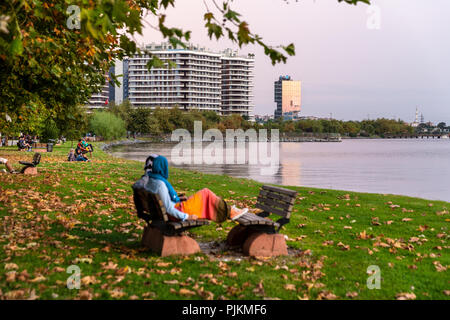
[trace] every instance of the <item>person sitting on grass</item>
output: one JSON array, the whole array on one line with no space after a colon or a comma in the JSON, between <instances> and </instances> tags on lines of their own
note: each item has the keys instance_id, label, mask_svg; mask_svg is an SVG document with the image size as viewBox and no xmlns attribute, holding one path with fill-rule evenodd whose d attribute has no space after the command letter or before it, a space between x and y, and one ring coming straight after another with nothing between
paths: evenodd
<instances>
[{"instance_id":1,"label":"person sitting on grass","mask_svg":"<svg viewBox=\"0 0 450 320\"><path fill-rule=\"evenodd\" d=\"M90 162L90 161L85 155L81 153L81 155L80 153L77 157L76 155L76 160L74 161L77 161Z\"/></svg>"},{"instance_id":2,"label":"person sitting on grass","mask_svg":"<svg viewBox=\"0 0 450 320\"><path fill-rule=\"evenodd\" d=\"M207 219L219 223L223 222L228 218L235 220L247 212L249 209L239 209L226 203L225 201L216 195L210 190L206 188L199 191L192 196L188 198L184 196L179 196L167 179L169 178L168 161L164 156L159 155L153 159L151 169L146 172L149 178L146 187L147 190L153 193L158 194L163 202L170 217L175 220L179 220L183 221L187 219L193 220L200 219Z\"/></svg>"},{"instance_id":3,"label":"person sitting on grass","mask_svg":"<svg viewBox=\"0 0 450 320\"><path fill-rule=\"evenodd\" d=\"M88 151L84 146L82 138L81 140L80 138L76 148L76 153L77 155L82 154L84 154L88 152Z\"/></svg>"},{"instance_id":4,"label":"person sitting on grass","mask_svg":"<svg viewBox=\"0 0 450 320\"><path fill-rule=\"evenodd\" d=\"M75 154L75 150L73 149L71 149L68 155L68 161L78 161L76 160L77 156Z\"/></svg>"},{"instance_id":5,"label":"person sitting on grass","mask_svg":"<svg viewBox=\"0 0 450 320\"><path fill-rule=\"evenodd\" d=\"M88 144L87 142L87 138L82 138L82 142L81 140L82 147L86 150L86 154L88 152L93 152L93 148L92 144Z\"/></svg>"},{"instance_id":6,"label":"person sitting on grass","mask_svg":"<svg viewBox=\"0 0 450 320\"><path fill-rule=\"evenodd\" d=\"M11 173L15 173L15 171L12 166L8 160L9 159L3 158L0 157L0 164L4 164L8 170L10 174Z\"/></svg>"}]
</instances>

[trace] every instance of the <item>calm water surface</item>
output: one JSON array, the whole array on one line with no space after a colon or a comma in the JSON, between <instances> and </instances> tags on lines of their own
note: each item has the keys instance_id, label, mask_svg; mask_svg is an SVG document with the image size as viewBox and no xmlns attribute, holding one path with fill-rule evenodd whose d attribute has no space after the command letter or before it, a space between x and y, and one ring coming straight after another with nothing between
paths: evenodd
<instances>
[{"instance_id":1,"label":"calm water surface","mask_svg":"<svg viewBox=\"0 0 450 320\"><path fill-rule=\"evenodd\" d=\"M440 140L419 139L409 140L345 140L340 143L309 142L305 143L279 143L280 164L273 175L261 175L260 165L241 164L237 165L174 165L171 159L173 144L142 144L116 147L112 150L112 154L119 157L143 161L151 153L161 154L167 157L173 166L210 173L225 174L232 176L248 178L267 183L335 189L361 192L399 194L429 199L450 201L450 139ZM237 150L237 152L248 152L248 145L246 150Z\"/></svg>"}]
</instances>

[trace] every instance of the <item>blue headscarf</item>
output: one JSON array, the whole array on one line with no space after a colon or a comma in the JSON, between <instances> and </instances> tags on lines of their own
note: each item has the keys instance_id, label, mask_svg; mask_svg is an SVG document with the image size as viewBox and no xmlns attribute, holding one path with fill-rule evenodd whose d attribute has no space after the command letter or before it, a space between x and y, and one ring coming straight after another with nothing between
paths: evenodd
<instances>
[{"instance_id":1,"label":"blue headscarf","mask_svg":"<svg viewBox=\"0 0 450 320\"><path fill-rule=\"evenodd\" d=\"M175 203L180 202L180 200L175 190L172 185L168 182L168 163L167 159L163 156L159 155L153 160L152 169L147 172L147 175L151 178L159 180L164 182L169 192L170 198L171 200L175 202Z\"/></svg>"}]
</instances>

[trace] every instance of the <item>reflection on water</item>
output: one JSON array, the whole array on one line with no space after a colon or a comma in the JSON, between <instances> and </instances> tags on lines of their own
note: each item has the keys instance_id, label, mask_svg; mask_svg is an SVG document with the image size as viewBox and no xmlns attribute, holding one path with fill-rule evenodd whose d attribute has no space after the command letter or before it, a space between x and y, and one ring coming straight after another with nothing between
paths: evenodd
<instances>
[{"instance_id":1,"label":"reflection on water","mask_svg":"<svg viewBox=\"0 0 450 320\"><path fill-rule=\"evenodd\" d=\"M431 199L450 201L450 188L448 184L450 176L450 140L402 140L345 140L341 143L279 143L279 165L273 173L269 175L261 174L261 164L255 164L249 163L249 149L248 144L244 147L237 145L235 149L235 156L245 154L246 163L237 164L192 164L174 165L171 159L173 144L142 144L117 147L112 150L113 155L121 157L143 161L151 152L165 155L174 166L186 169L218 174L249 178L266 183L336 189L365 192L401 194ZM195 149L191 156L198 155L202 147Z\"/></svg>"}]
</instances>

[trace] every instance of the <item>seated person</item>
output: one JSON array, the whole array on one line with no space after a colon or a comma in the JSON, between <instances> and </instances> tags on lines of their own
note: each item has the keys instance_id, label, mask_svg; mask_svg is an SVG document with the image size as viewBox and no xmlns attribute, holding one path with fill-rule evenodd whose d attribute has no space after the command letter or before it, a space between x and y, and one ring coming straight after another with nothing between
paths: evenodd
<instances>
[{"instance_id":1,"label":"seated person","mask_svg":"<svg viewBox=\"0 0 450 320\"><path fill-rule=\"evenodd\" d=\"M4 164L10 173L15 173L15 171L12 166L8 160L9 159L1 158L0 156L0 164Z\"/></svg>"},{"instance_id":2,"label":"seated person","mask_svg":"<svg viewBox=\"0 0 450 320\"><path fill-rule=\"evenodd\" d=\"M81 142L83 148L86 149L86 152L93 152L93 149L92 144L89 144L85 141L88 139L84 138L83 138Z\"/></svg>"},{"instance_id":3,"label":"seated person","mask_svg":"<svg viewBox=\"0 0 450 320\"><path fill-rule=\"evenodd\" d=\"M79 139L79 141L77 145L78 153L76 154L84 154L89 152L89 150L87 148L87 143L83 140L85 139Z\"/></svg>"},{"instance_id":4,"label":"seated person","mask_svg":"<svg viewBox=\"0 0 450 320\"><path fill-rule=\"evenodd\" d=\"M226 203L224 200L217 196L210 190L206 188L199 191L187 199L185 196L179 197L171 184L167 181L169 173L168 170L168 160L164 157L160 155L153 159L151 169L146 172L149 178L146 189L159 195L165 206L169 215L176 220L184 220L188 219L195 220L200 218L214 221L220 223L224 221L228 218L235 220L247 212L249 209L239 209Z\"/></svg>"},{"instance_id":5,"label":"seated person","mask_svg":"<svg viewBox=\"0 0 450 320\"><path fill-rule=\"evenodd\" d=\"M71 149L68 155L68 161L76 161L76 159L75 150L73 149Z\"/></svg>"},{"instance_id":6,"label":"seated person","mask_svg":"<svg viewBox=\"0 0 450 320\"><path fill-rule=\"evenodd\" d=\"M90 161L87 157L82 154L80 154L77 156L76 157L75 161L81 161L88 162Z\"/></svg>"},{"instance_id":7,"label":"seated person","mask_svg":"<svg viewBox=\"0 0 450 320\"><path fill-rule=\"evenodd\" d=\"M25 138L22 135L19 139L18 143L17 144L19 148L19 151L26 149L28 150L26 151L32 151L32 146L26 142Z\"/></svg>"},{"instance_id":8,"label":"seated person","mask_svg":"<svg viewBox=\"0 0 450 320\"><path fill-rule=\"evenodd\" d=\"M77 146L75 150L75 155L77 156L81 154L82 154L81 149Z\"/></svg>"}]
</instances>

